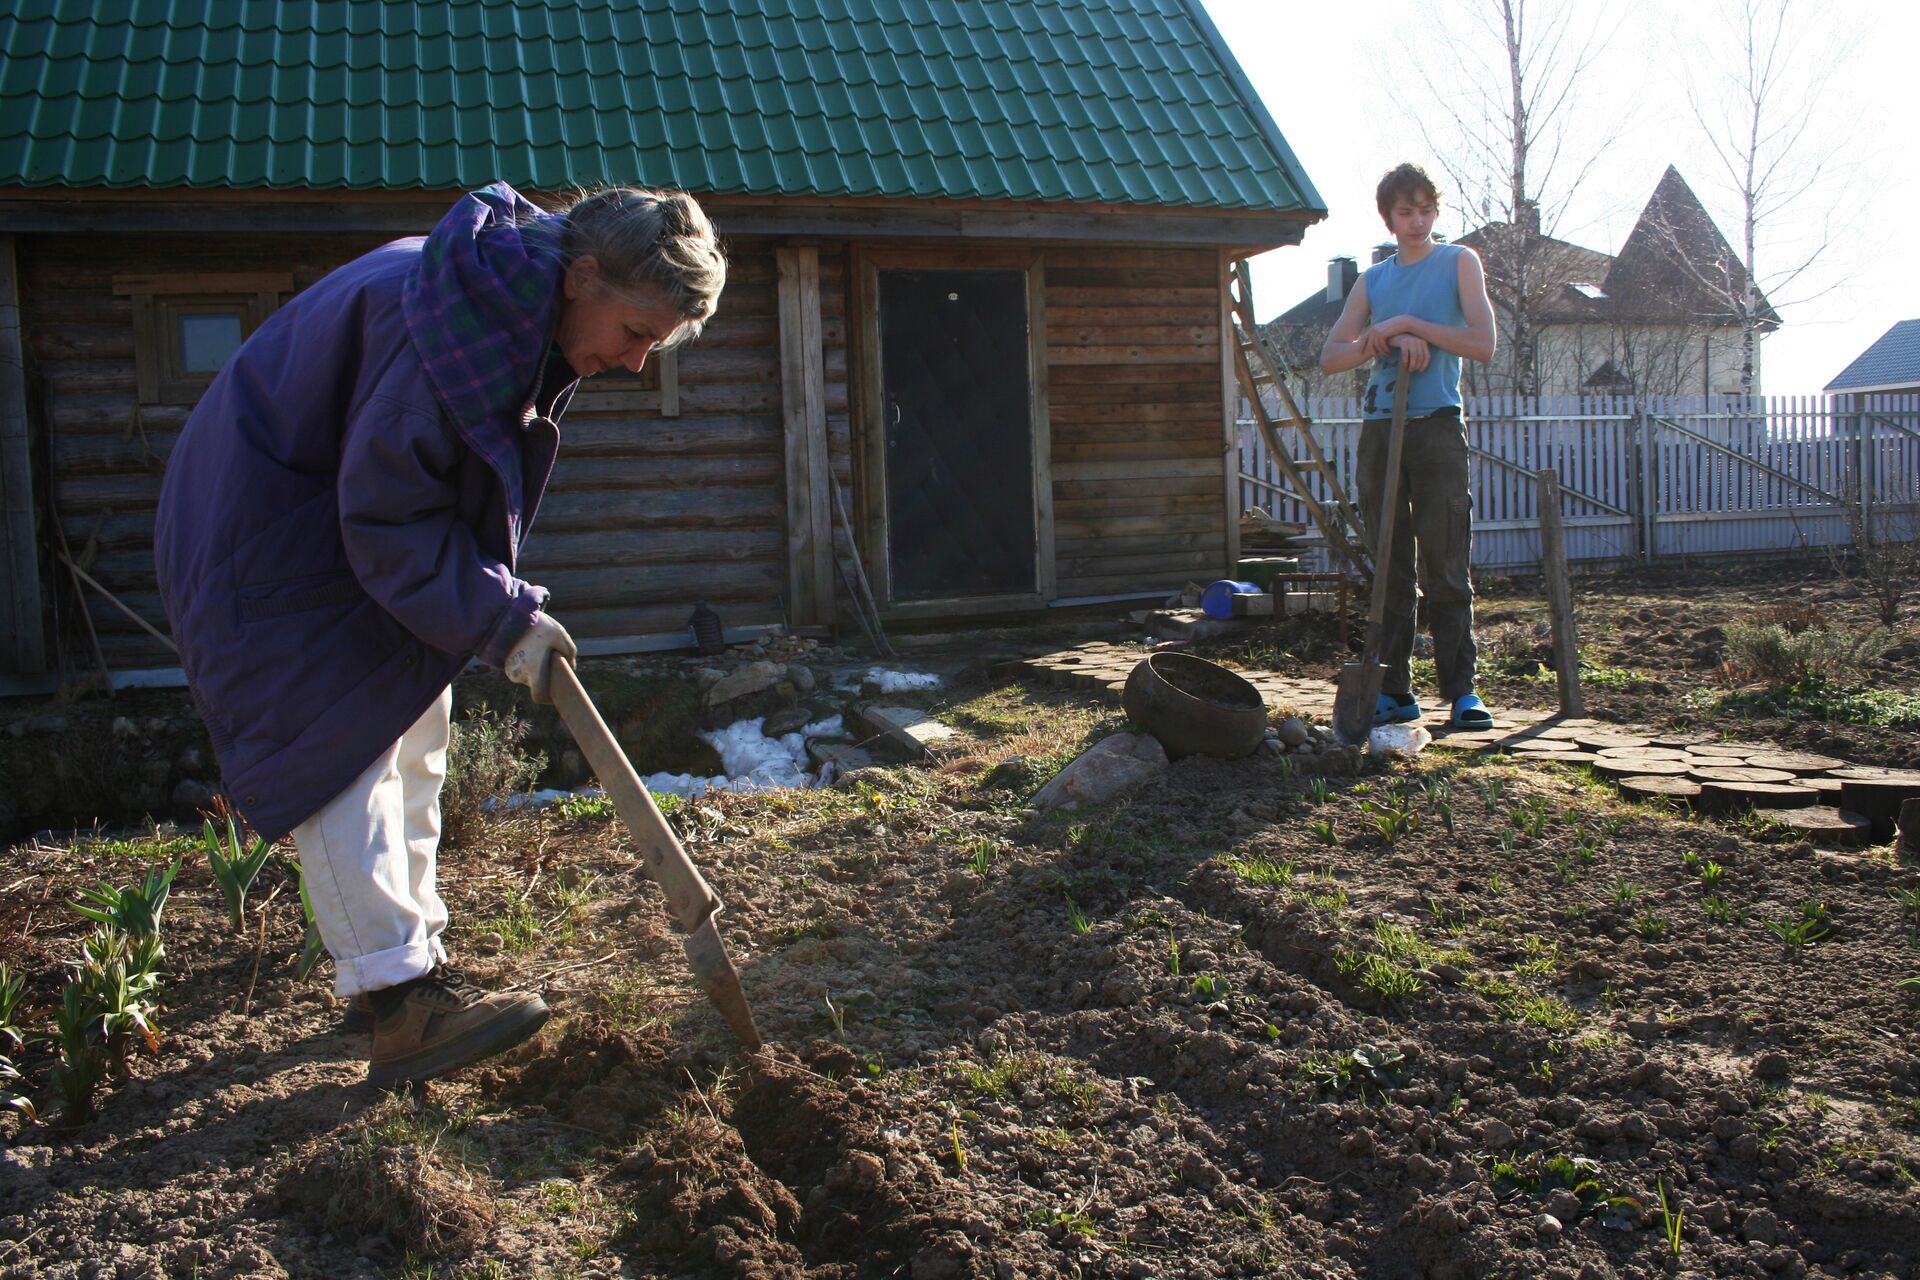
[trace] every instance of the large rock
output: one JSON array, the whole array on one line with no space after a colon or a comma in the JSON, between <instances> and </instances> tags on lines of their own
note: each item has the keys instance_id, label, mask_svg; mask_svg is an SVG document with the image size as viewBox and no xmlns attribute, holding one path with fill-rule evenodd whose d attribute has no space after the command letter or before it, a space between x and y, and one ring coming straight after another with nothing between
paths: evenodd
<instances>
[{"instance_id":1,"label":"large rock","mask_svg":"<svg viewBox=\"0 0 1920 1280\"><path fill-rule=\"evenodd\" d=\"M1036 794L1032 803L1039 808L1051 809L1105 801L1143 785L1168 767L1168 758L1160 743L1150 735L1121 733L1102 740L1062 770Z\"/></svg>"},{"instance_id":2,"label":"large rock","mask_svg":"<svg viewBox=\"0 0 1920 1280\"><path fill-rule=\"evenodd\" d=\"M712 685L706 692L705 701L708 708L716 708L770 689L785 678L786 668L784 664L765 661L749 662L731 672Z\"/></svg>"},{"instance_id":3,"label":"large rock","mask_svg":"<svg viewBox=\"0 0 1920 1280\"><path fill-rule=\"evenodd\" d=\"M886 754L901 760L915 760L937 752L958 736L957 732L918 708L871 704L855 709L853 715L874 740L874 745Z\"/></svg>"}]
</instances>

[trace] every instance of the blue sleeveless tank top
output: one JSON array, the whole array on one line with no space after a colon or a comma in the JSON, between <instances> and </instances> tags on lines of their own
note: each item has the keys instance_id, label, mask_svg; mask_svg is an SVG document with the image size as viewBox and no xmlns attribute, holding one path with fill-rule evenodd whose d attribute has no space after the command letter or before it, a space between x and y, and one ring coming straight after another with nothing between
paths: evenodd
<instances>
[{"instance_id":1,"label":"blue sleeveless tank top","mask_svg":"<svg viewBox=\"0 0 1920 1280\"><path fill-rule=\"evenodd\" d=\"M1413 266L1401 266L1397 254L1369 268L1364 277L1370 315L1375 321L1406 314L1443 326L1465 326L1465 319L1458 288L1459 256L1464 251L1457 245L1439 244ZM1461 357L1430 343L1431 358L1427 368L1413 375L1409 391L1408 417L1417 417L1460 406ZM1397 351L1376 361L1368 381L1362 405L1363 418L1391 418L1395 386L1400 371Z\"/></svg>"}]
</instances>

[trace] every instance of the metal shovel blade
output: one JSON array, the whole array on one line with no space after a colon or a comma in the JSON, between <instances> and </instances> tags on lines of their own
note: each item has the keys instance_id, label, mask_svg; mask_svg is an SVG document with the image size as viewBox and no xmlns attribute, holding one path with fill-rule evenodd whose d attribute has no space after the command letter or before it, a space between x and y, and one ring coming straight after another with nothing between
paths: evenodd
<instances>
[{"instance_id":1,"label":"metal shovel blade","mask_svg":"<svg viewBox=\"0 0 1920 1280\"><path fill-rule=\"evenodd\" d=\"M1337 679L1335 700L1332 715L1332 727L1336 736L1343 744L1356 745L1366 742L1371 731L1386 668L1378 662L1344 663Z\"/></svg>"},{"instance_id":2,"label":"metal shovel blade","mask_svg":"<svg viewBox=\"0 0 1920 1280\"><path fill-rule=\"evenodd\" d=\"M549 664L549 685L555 706L611 799L622 822L642 852L645 869L664 892L668 909L686 933L684 948L697 981L748 1051L757 1052L763 1045L736 972L715 925L722 905L660 812L582 686L570 662L555 654Z\"/></svg>"}]
</instances>

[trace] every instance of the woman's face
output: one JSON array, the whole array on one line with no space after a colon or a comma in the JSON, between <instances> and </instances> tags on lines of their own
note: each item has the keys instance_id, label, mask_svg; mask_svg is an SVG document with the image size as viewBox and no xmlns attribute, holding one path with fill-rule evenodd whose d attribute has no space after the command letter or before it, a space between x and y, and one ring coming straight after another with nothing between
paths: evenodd
<instances>
[{"instance_id":1,"label":"woman's face","mask_svg":"<svg viewBox=\"0 0 1920 1280\"><path fill-rule=\"evenodd\" d=\"M650 284L615 293L604 284L597 259L590 255L576 260L567 270L556 341L575 372L585 378L619 366L638 373L651 349L672 335L682 321L664 293Z\"/></svg>"}]
</instances>

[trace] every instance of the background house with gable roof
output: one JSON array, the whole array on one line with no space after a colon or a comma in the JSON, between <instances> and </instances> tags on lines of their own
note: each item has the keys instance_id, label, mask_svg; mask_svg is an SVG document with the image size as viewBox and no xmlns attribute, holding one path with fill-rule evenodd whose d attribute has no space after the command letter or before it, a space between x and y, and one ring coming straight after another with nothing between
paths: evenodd
<instances>
[{"instance_id":1,"label":"background house with gable roof","mask_svg":"<svg viewBox=\"0 0 1920 1280\"><path fill-rule=\"evenodd\" d=\"M1609 255L1514 224L1486 224L1458 238L1482 256L1499 327L1500 346L1492 365L1466 364L1462 379L1469 395L1514 394L1519 383L1516 302L1523 298L1535 351L1536 394L1543 396L1740 394L1745 268L1677 170L1669 165L1617 256ZM1350 380L1322 378L1312 364L1361 269L1351 257L1331 261L1327 289L1302 300L1263 327L1316 395L1351 395ZM1756 295L1756 327L1762 334L1778 327L1779 317L1764 297ZM1373 250L1374 263L1394 252L1390 242ZM1756 346L1753 395L1760 391Z\"/></svg>"},{"instance_id":2,"label":"background house with gable roof","mask_svg":"<svg viewBox=\"0 0 1920 1280\"><path fill-rule=\"evenodd\" d=\"M1920 394L1920 318L1897 322L1822 388L1830 395L1897 394Z\"/></svg>"},{"instance_id":3,"label":"background house with gable roof","mask_svg":"<svg viewBox=\"0 0 1920 1280\"><path fill-rule=\"evenodd\" d=\"M0 618L0 678L47 671L63 646L84 667L88 628L114 670L171 668L151 567L152 511L171 442L223 358L287 296L390 237L425 232L460 192L502 178L551 205L576 186L617 183L686 187L706 204L730 247L731 283L704 338L641 376L588 382L563 424L563 454L523 563L589 653L678 645L695 598L707 598L732 627L831 624L840 592L834 546L843 504L884 612L895 620L1006 613L1150 592L1230 572L1237 558L1233 374L1225 288L1233 261L1298 239L1324 206L1197 0L699 0L334 3L140 0L107 11L85 0L22 0L0 16L0 459L10 611ZM77 608L66 557L98 584Z\"/></svg>"}]
</instances>

